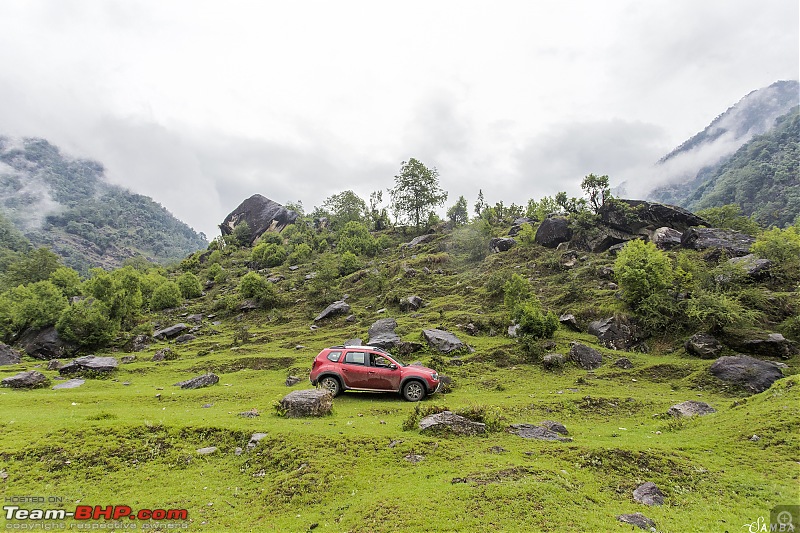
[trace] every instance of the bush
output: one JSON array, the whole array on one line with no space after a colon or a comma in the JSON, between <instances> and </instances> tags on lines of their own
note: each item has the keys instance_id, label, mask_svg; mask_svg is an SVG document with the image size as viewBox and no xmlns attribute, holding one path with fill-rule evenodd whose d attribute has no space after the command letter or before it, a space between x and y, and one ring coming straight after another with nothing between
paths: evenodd
<instances>
[{"instance_id":1,"label":"bush","mask_svg":"<svg viewBox=\"0 0 800 533\"><path fill-rule=\"evenodd\" d=\"M460 227L453 234L455 249L460 253L466 254L468 259L476 261L481 260L489 253L489 242L491 238L491 227L487 220L480 218L468 224Z\"/></svg>"},{"instance_id":2,"label":"bush","mask_svg":"<svg viewBox=\"0 0 800 533\"><path fill-rule=\"evenodd\" d=\"M287 258L287 253L285 249L282 245L274 243L262 243L254 247L251 254L251 260L257 268L269 268L278 266L284 263Z\"/></svg>"},{"instance_id":3,"label":"bush","mask_svg":"<svg viewBox=\"0 0 800 533\"><path fill-rule=\"evenodd\" d=\"M535 339L551 338L559 326L559 319L553 312L544 313L537 299L532 298L517 305L512 315L513 320L519 325L517 333L524 338L529 337Z\"/></svg>"},{"instance_id":4,"label":"bush","mask_svg":"<svg viewBox=\"0 0 800 533\"><path fill-rule=\"evenodd\" d=\"M687 302L686 314L688 318L701 324L713 332L721 332L724 327L729 326L744 327L757 318L758 313L754 311L745 309L737 299L728 295L704 290L699 290Z\"/></svg>"},{"instance_id":5,"label":"bush","mask_svg":"<svg viewBox=\"0 0 800 533\"><path fill-rule=\"evenodd\" d=\"M516 273L513 273L510 279L503 285L504 303L509 312L513 313L518 305L530 298L532 289L529 281Z\"/></svg>"},{"instance_id":6,"label":"bush","mask_svg":"<svg viewBox=\"0 0 800 533\"><path fill-rule=\"evenodd\" d=\"M752 252L763 258L771 260L775 265L775 273L789 281L795 281L800 280L800 231L797 226L790 226L785 229L774 228L759 235L751 248Z\"/></svg>"},{"instance_id":7,"label":"bush","mask_svg":"<svg viewBox=\"0 0 800 533\"><path fill-rule=\"evenodd\" d=\"M167 281L158 286L153 292L150 301L150 308L155 311L170 308L176 307L182 303L182 296L180 288L177 283L171 281Z\"/></svg>"},{"instance_id":8,"label":"bush","mask_svg":"<svg viewBox=\"0 0 800 533\"><path fill-rule=\"evenodd\" d=\"M250 272L242 277L238 288L240 295L244 298L251 298L256 300L262 306L273 306L277 301L278 297L274 286L262 276L255 272Z\"/></svg>"},{"instance_id":9,"label":"bush","mask_svg":"<svg viewBox=\"0 0 800 533\"><path fill-rule=\"evenodd\" d=\"M111 342L116 336L119 329L119 324L109 316L110 312L107 306L101 301L91 298L77 302L63 311L56 325L56 330L62 338L87 348L96 348L104 346Z\"/></svg>"},{"instance_id":10,"label":"bush","mask_svg":"<svg viewBox=\"0 0 800 533\"><path fill-rule=\"evenodd\" d=\"M342 254L339 269L342 276L350 274L360 269L362 265L355 254L349 251L347 251Z\"/></svg>"},{"instance_id":11,"label":"bush","mask_svg":"<svg viewBox=\"0 0 800 533\"><path fill-rule=\"evenodd\" d=\"M373 256L377 251L377 244L365 225L359 222L351 221L346 223L340 232L337 248L340 253L351 252L357 255L366 255Z\"/></svg>"},{"instance_id":12,"label":"bush","mask_svg":"<svg viewBox=\"0 0 800 533\"><path fill-rule=\"evenodd\" d=\"M673 271L669 258L652 243L639 240L628 241L619 253L614 266L616 278L623 293L623 299L635 309L647 298L666 289L671 286L673 279Z\"/></svg>"},{"instance_id":13,"label":"bush","mask_svg":"<svg viewBox=\"0 0 800 533\"><path fill-rule=\"evenodd\" d=\"M301 264L307 262L310 258L312 254L312 248L306 243L304 242L297 245L289 256L288 260L291 265L296 265Z\"/></svg>"},{"instance_id":14,"label":"bush","mask_svg":"<svg viewBox=\"0 0 800 533\"><path fill-rule=\"evenodd\" d=\"M177 284L179 287L182 297L187 299L196 298L202 295L202 287L198 278L193 274L189 272L186 272L177 279Z\"/></svg>"}]
</instances>

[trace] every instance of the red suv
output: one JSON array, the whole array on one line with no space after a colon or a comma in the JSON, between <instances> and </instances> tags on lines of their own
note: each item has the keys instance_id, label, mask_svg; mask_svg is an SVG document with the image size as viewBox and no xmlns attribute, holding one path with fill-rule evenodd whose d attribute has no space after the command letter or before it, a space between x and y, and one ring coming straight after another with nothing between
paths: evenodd
<instances>
[{"instance_id":1,"label":"red suv","mask_svg":"<svg viewBox=\"0 0 800 533\"><path fill-rule=\"evenodd\" d=\"M426 367L413 365L405 365L383 350L368 346L335 346L321 351L313 362L310 378L312 385L318 385L330 391L334 397L344 390L354 390L388 392L399 392L407 400L413 402L419 401L429 394L437 392L441 386L439 376L436 371Z\"/></svg>"}]
</instances>

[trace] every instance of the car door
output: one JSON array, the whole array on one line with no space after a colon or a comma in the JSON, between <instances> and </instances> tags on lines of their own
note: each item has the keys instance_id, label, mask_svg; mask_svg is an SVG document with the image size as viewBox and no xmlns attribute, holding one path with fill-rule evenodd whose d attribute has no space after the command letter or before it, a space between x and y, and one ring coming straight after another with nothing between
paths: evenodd
<instances>
[{"instance_id":1,"label":"car door","mask_svg":"<svg viewBox=\"0 0 800 533\"><path fill-rule=\"evenodd\" d=\"M371 388L368 386L369 378L368 353L363 351L346 351L341 368L346 387L351 388Z\"/></svg>"},{"instance_id":2,"label":"car door","mask_svg":"<svg viewBox=\"0 0 800 533\"><path fill-rule=\"evenodd\" d=\"M399 391L400 374L400 370L394 362L380 354L376 353L369 353L368 356L369 367L368 372L368 388L376 390L395 391Z\"/></svg>"}]
</instances>

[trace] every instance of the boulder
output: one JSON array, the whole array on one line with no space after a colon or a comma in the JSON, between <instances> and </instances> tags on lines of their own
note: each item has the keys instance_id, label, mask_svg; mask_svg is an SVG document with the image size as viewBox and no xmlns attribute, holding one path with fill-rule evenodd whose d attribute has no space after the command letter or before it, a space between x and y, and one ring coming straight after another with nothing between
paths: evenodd
<instances>
[{"instance_id":1,"label":"boulder","mask_svg":"<svg viewBox=\"0 0 800 533\"><path fill-rule=\"evenodd\" d=\"M619 357L613 364L613 366L623 369L629 369L633 368L633 365L631 361L626 357Z\"/></svg>"},{"instance_id":2,"label":"boulder","mask_svg":"<svg viewBox=\"0 0 800 533\"><path fill-rule=\"evenodd\" d=\"M21 359L21 354L7 345L0 342L0 366L5 365L10 365L19 363Z\"/></svg>"},{"instance_id":3,"label":"boulder","mask_svg":"<svg viewBox=\"0 0 800 533\"><path fill-rule=\"evenodd\" d=\"M549 353L544 356L542 360L544 369L549 370L554 370L563 368L566 361L565 355L556 353Z\"/></svg>"},{"instance_id":4,"label":"boulder","mask_svg":"<svg viewBox=\"0 0 800 533\"><path fill-rule=\"evenodd\" d=\"M4 379L0 383L1 386L8 387L15 389L21 389L25 388L29 389L49 386L50 380L45 375L37 371L26 371Z\"/></svg>"},{"instance_id":5,"label":"boulder","mask_svg":"<svg viewBox=\"0 0 800 533\"><path fill-rule=\"evenodd\" d=\"M53 390L68 389L72 389L77 388L85 384L85 380L75 378L77 379L71 379L58 384L52 387Z\"/></svg>"},{"instance_id":6,"label":"boulder","mask_svg":"<svg viewBox=\"0 0 800 533\"><path fill-rule=\"evenodd\" d=\"M346 314L350 313L351 308L349 304L341 300L331 304L322 311L314 320L316 322L323 320L332 316L342 314Z\"/></svg>"},{"instance_id":7,"label":"boulder","mask_svg":"<svg viewBox=\"0 0 800 533\"><path fill-rule=\"evenodd\" d=\"M602 345L611 349L628 351L640 344L644 340L644 335L640 328L623 315L611 317L601 320L590 322L588 329L589 333L596 336Z\"/></svg>"},{"instance_id":8,"label":"boulder","mask_svg":"<svg viewBox=\"0 0 800 533\"><path fill-rule=\"evenodd\" d=\"M412 247L429 242L435 238L435 234L430 233L428 234L422 235L415 238L411 241L402 245L402 246L407 247Z\"/></svg>"},{"instance_id":9,"label":"boulder","mask_svg":"<svg viewBox=\"0 0 800 533\"><path fill-rule=\"evenodd\" d=\"M288 387L292 387L292 386L296 385L302 381L302 379L296 376L291 375L293 376L288 376L285 381L285 385Z\"/></svg>"},{"instance_id":10,"label":"boulder","mask_svg":"<svg viewBox=\"0 0 800 533\"><path fill-rule=\"evenodd\" d=\"M757 281L769 278L771 273L771 269L773 265L771 260L759 258L753 254L748 254L741 257L735 257L728 260L729 264L741 266L749 279Z\"/></svg>"},{"instance_id":11,"label":"boulder","mask_svg":"<svg viewBox=\"0 0 800 533\"><path fill-rule=\"evenodd\" d=\"M559 322L563 325L572 330L577 332L581 331L576 319L573 314L562 314L559 318Z\"/></svg>"},{"instance_id":12,"label":"boulder","mask_svg":"<svg viewBox=\"0 0 800 533\"><path fill-rule=\"evenodd\" d=\"M129 355L127 356L123 356L119 361L123 364L129 364L135 362L137 358L135 355Z\"/></svg>"},{"instance_id":13,"label":"boulder","mask_svg":"<svg viewBox=\"0 0 800 533\"><path fill-rule=\"evenodd\" d=\"M714 337L712 335L704 333L697 333L688 339L684 345L687 352L694 355L704 358L713 359L718 357L723 348L722 344Z\"/></svg>"},{"instance_id":14,"label":"boulder","mask_svg":"<svg viewBox=\"0 0 800 533\"><path fill-rule=\"evenodd\" d=\"M685 417L700 416L716 412L716 410L708 404L704 402L692 400L688 400L679 404L674 405L668 409L667 414L677 418Z\"/></svg>"},{"instance_id":15,"label":"boulder","mask_svg":"<svg viewBox=\"0 0 800 533\"><path fill-rule=\"evenodd\" d=\"M427 329L422 332L423 337L427 342L431 346L441 353L449 353L467 347L464 343L453 334L444 330L434 329Z\"/></svg>"},{"instance_id":16,"label":"boulder","mask_svg":"<svg viewBox=\"0 0 800 533\"><path fill-rule=\"evenodd\" d=\"M492 253L496 253L505 252L509 250L518 243L516 240L510 237L505 238L492 238L489 244L489 248Z\"/></svg>"},{"instance_id":17,"label":"boulder","mask_svg":"<svg viewBox=\"0 0 800 533\"><path fill-rule=\"evenodd\" d=\"M461 435L474 435L486 433L486 425L448 411L438 413L427 416L419 422L419 428L422 433L430 433L442 431L446 431Z\"/></svg>"},{"instance_id":18,"label":"boulder","mask_svg":"<svg viewBox=\"0 0 800 533\"><path fill-rule=\"evenodd\" d=\"M293 390L280 401L279 408L289 418L297 418L328 415L331 412L333 404L333 398L330 392L324 389Z\"/></svg>"},{"instance_id":19,"label":"boulder","mask_svg":"<svg viewBox=\"0 0 800 533\"><path fill-rule=\"evenodd\" d=\"M164 348L157 351L153 356L151 360L154 362L158 362L168 360L172 360L177 359L177 355L169 348Z\"/></svg>"},{"instance_id":20,"label":"boulder","mask_svg":"<svg viewBox=\"0 0 800 533\"><path fill-rule=\"evenodd\" d=\"M133 352L137 352L142 351L148 348L150 343L150 338L146 335L137 335L129 342L128 347L128 351Z\"/></svg>"},{"instance_id":21,"label":"boulder","mask_svg":"<svg viewBox=\"0 0 800 533\"><path fill-rule=\"evenodd\" d=\"M760 360L743 355L721 357L710 366L709 372L720 380L731 383L754 393L759 393L769 389L774 382L783 377L780 367L774 363Z\"/></svg>"},{"instance_id":22,"label":"boulder","mask_svg":"<svg viewBox=\"0 0 800 533\"><path fill-rule=\"evenodd\" d=\"M415 311L421 308L423 304L423 300L418 296L414 295L401 299L399 303L400 309L404 311Z\"/></svg>"},{"instance_id":23,"label":"boulder","mask_svg":"<svg viewBox=\"0 0 800 533\"><path fill-rule=\"evenodd\" d=\"M739 257L748 255L751 247L755 240L753 237L737 231L712 228L697 228L693 227L683 233L681 241L681 246L685 248L696 250L702 250L713 249L715 258L718 254L723 253L729 257Z\"/></svg>"},{"instance_id":24,"label":"boulder","mask_svg":"<svg viewBox=\"0 0 800 533\"><path fill-rule=\"evenodd\" d=\"M243 222L247 223L251 231L250 246L263 234L268 231L279 232L296 221L298 217L297 213L259 194L255 194L244 201L226 217L219 227L223 235L231 235L236 227Z\"/></svg>"},{"instance_id":25,"label":"boulder","mask_svg":"<svg viewBox=\"0 0 800 533\"><path fill-rule=\"evenodd\" d=\"M659 506L664 504L664 493L652 482L647 482L637 487L633 492L633 497L636 502L651 506Z\"/></svg>"},{"instance_id":26,"label":"boulder","mask_svg":"<svg viewBox=\"0 0 800 533\"><path fill-rule=\"evenodd\" d=\"M611 202L607 202L597 211L602 223L619 230L632 234L642 234L647 230L651 231L663 227L668 227L682 232L694 226L704 226L708 225L703 219L687 210L680 207L664 204L639 200L617 199Z\"/></svg>"},{"instance_id":27,"label":"boulder","mask_svg":"<svg viewBox=\"0 0 800 533\"><path fill-rule=\"evenodd\" d=\"M563 436L557 432L545 427L528 424L514 424L510 426L509 431L525 439L530 439L550 441L571 442L571 438Z\"/></svg>"},{"instance_id":28,"label":"boulder","mask_svg":"<svg viewBox=\"0 0 800 533\"><path fill-rule=\"evenodd\" d=\"M175 338L184 332L189 327L184 323L179 323L174 325L157 331L153 333L153 337L159 340L163 340Z\"/></svg>"},{"instance_id":29,"label":"boulder","mask_svg":"<svg viewBox=\"0 0 800 533\"><path fill-rule=\"evenodd\" d=\"M49 370L53 371L58 370L63 366L64 366L59 360L55 359L48 361L47 367L47 370Z\"/></svg>"},{"instance_id":30,"label":"boulder","mask_svg":"<svg viewBox=\"0 0 800 533\"><path fill-rule=\"evenodd\" d=\"M197 338L195 335L186 333L188 334L183 334L177 337L176 336L175 343L177 344L181 344L189 342L196 339Z\"/></svg>"},{"instance_id":31,"label":"boulder","mask_svg":"<svg viewBox=\"0 0 800 533\"><path fill-rule=\"evenodd\" d=\"M197 389L213 385L219 382L219 377L212 373L208 373L182 382L175 383L174 386L178 386L183 389Z\"/></svg>"},{"instance_id":32,"label":"boulder","mask_svg":"<svg viewBox=\"0 0 800 533\"><path fill-rule=\"evenodd\" d=\"M522 218L515 219L512 226L509 231L508 234L509 237L513 237L519 234L522 230L523 225L527 224L530 225L536 222L536 220L530 218L524 217L520 217Z\"/></svg>"},{"instance_id":33,"label":"boulder","mask_svg":"<svg viewBox=\"0 0 800 533\"><path fill-rule=\"evenodd\" d=\"M111 372L117 369L118 363L117 359L113 357L99 357L92 355L78 358L66 364L59 369L59 373L63 375L85 372L91 372L106 373Z\"/></svg>"},{"instance_id":34,"label":"boulder","mask_svg":"<svg viewBox=\"0 0 800 533\"><path fill-rule=\"evenodd\" d=\"M46 360L68 357L77 351L75 346L61 339L53 326L51 326L40 330L36 329L25 330L18 342L19 346L29 355L37 359Z\"/></svg>"},{"instance_id":35,"label":"boulder","mask_svg":"<svg viewBox=\"0 0 800 533\"><path fill-rule=\"evenodd\" d=\"M550 430L551 431L564 435L568 435L569 433L565 426L558 422L550 420L545 420L540 423L540 426Z\"/></svg>"},{"instance_id":36,"label":"boulder","mask_svg":"<svg viewBox=\"0 0 800 533\"><path fill-rule=\"evenodd\" d=\"M566 218L562 217L551 217L544 220L539 226L534 239L536 243L549 248L556 248L559 244L570 241L573 233Z\"/></svg>"},{"instance_id":37,"label":"boulder","mask_svg":"<svg viewBox=\"0 0 800 533\"><path fill-rule=\"evenodd\" d=\"M636 526L642 529L650 531L656 531L656 526L655 522L639 512L636 513L619 515L615 518L620 522Z\"/></svg>"},{"instance_id":38,"label":"boulder","mask_svg":"<svg viewBox=\"0 0 800 533\"><path fill-rule=\"evenodd\" d=\"M602 354L598 351L588 346L576 342L571 348L569 354L570 358L580 367L587 370L593 370L598 368L602 365L603 359Z\"/></svg>"},{"instance_id":39,"label":"boulder","mask_svg":"<svg viewBox=\"0 0 800 533\"><path fill-rule=\"evenodd\" d=\"M613 246L623 244L634 239L639 238L639 236L616 229L599 223L590 234L577 241L572 241L577 248L595 253L600 253L606 251Z\"/></svg>"},{"instance_id":40,"label":"boulder","mask_svg":"<svg viewBox=\"0 0 800 533\"><path fill-rule=\"evenodd\" d=\"M369 346L372 346L385 349L389 349L397 345L401 342L400 336L394 331L397 326L396 320L392 318L386 318L375 321L370 327L368 331L369 338L367 342Z\"/></svg>"},{"instance_id":41,"label":"boulder","mask_svg":"<svg viewBox=\"0 0 800 533\"><path fill-rule=\"evenodd\" d=\"M650 241L660 250L670 250L679 247L681 244L682 233L672 228L666 227L661 227L654 230L650 237Z\"/></svg>"},{"instance_id":42,"label":"boulder","mask_svg":"<svg viewBox=\"0 0 800 533\"><path fill-rule=\"evenodd\" d=\"M791 341L785 338L779 333L766 333L750 336L743 336L735 334L726 337L726 344L735 350L750 354L773 358L788 359L799 353L797 346Z\"/></svg>"},{"instance_id":43,"label":"boulder","mask_svg":"<svg viewBox=\"0 0 800 533\"><path fill-rule=\"evenodd\" d=\"M624 247L626 243L622 243L611 246L607 251L612 257L615 257L619 252Z\"/></svg>"}]
</instances>

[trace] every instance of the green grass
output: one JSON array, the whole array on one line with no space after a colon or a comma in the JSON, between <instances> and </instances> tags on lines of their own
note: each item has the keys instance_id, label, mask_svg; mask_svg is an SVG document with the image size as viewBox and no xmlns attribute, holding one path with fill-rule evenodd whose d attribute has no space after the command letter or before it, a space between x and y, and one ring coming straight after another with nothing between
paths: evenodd
<instances>
[{"instance_id":1,"label":"green grass","mask_svg":"<svg viewBox=\"0 0 800 533\"><path fill-rule=\"evenodd\" d=\"M349 293L355 323L339 316L310 328L322 306L303 290L291 291L313 267L272 269L288 278L278 285L283 297L295 303L276 312L260 311L242 315L221 310L219 327L205 321L197 340L183 345L156 343L109 378L88 380L80 389L15 391L0 388L0 468L8 477L0 479L3 495L63 497L67 511L78 505L129 505L134 508L187 508L191 531L387 532L400 531L630 531L615 515L640 511L658 524L659 531L740 531L779 504L800 504L800 376L787 377L762 394L749 397L723 386L707 374L711 362L686 356L679 337L653 340L651 353L624 353L600 348L607 363L590 373L569 364L560 372L548 372L502 333L505 320L502 305L481 283L490 273L527 270L547 310L576 310L580 321L621 310L620 305L593 275L609 258L594 255L573 271L561 271L542 249L520 249L470 265L437 242L416 256L404 250L374 264L387 274L386 289L398 297L419 294L427 304L421 311L404 313L365 285L368 277L344 285L337 293ZM426 399L419 408L483 413L494 430L481 437L431 436L402 428L418 407L390 394L346 393L335 399L333 415L315 419L280 418L273 407L289 390L283 382L290 373L306 378L313 357L323 348L356 337L366 341L369 324L385 316L396 317L403 340L419 342L422 329L439 326L454 332L474 348L457 366L428 349L407 358L438 366L455 381L451 393ZM552 419L567 425L572 443L527 441L505 430L512 423L536 423ZM671 405L691 399L709 402L718 412L696 419L677 421L664 415ZM632 491L642 482L653 481L667 494L665 506L649 508L633 502ZM182 309L155 317L164 326L181 320L181 313L210 313L214 298L237 280ZM594 336L559 329L549 350L566 353L574 340L597 346ZM208 371L219 374L220 383L206 389L182 390L172 384ZM40 363L27 358L19 365L0 367L0 378L34 368L54 378ZM167 345L179 356L175 360L153 363L151 355ZM256 431L268 434L254 450L236 454ZM442 268L446 273L404 276L400 261L417 270ZM610 365L618 357L627 356L635 366L627 371ZM235 333L246 327L248 341L234 343ZM480 328L476 337L463 331L470 321ZM585 285L588 294L581 298L569 284ZM217 453L201 456L195 450L216 445ZM246 419L238 414L255 409L261 416ZM425 457L415 465L405 459L411 453ZM787 373L797 372L795 357ZM291 389L309 388L306 380Z\"/></svg>"}]
</instances>

